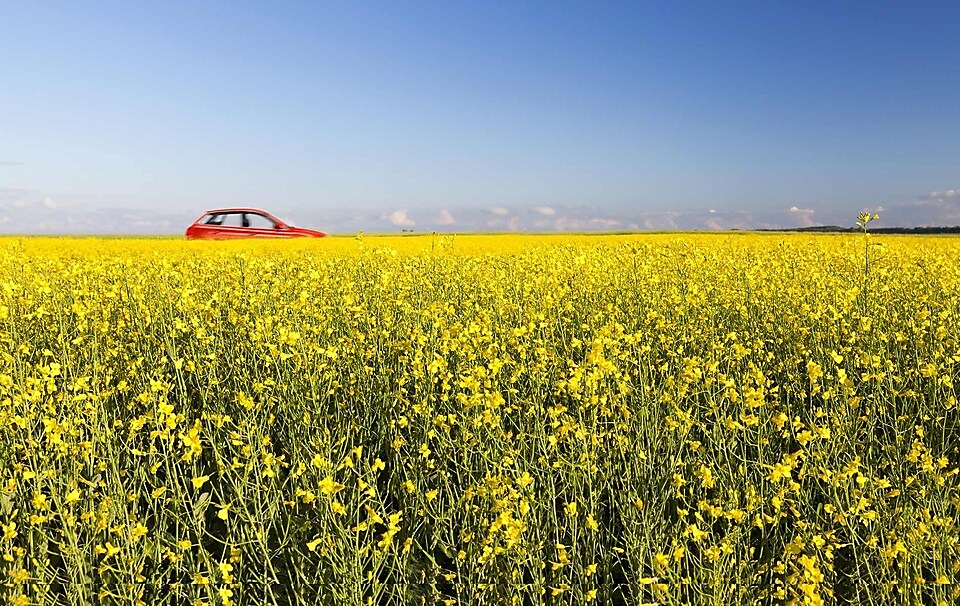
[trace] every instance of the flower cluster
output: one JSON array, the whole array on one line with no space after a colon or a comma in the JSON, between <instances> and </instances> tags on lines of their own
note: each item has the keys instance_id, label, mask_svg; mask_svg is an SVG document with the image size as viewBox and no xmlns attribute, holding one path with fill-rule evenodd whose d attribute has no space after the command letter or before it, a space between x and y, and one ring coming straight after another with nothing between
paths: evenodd
<instances>
[{"instance_id":1,"label":"flower cluster","mask_svg":"<svg viewBox=\"0 0 960 606\"><path fill-rule=\"evenodd\" d=\"M11 604L703 604L954 604L960 601L960 427L956 386L960 376L960 242L950 238L870 237L866 272L863 237L720 234L716 235L369 237L293 242L0 239L0 598Z\"/></svg>"}]
</instances>

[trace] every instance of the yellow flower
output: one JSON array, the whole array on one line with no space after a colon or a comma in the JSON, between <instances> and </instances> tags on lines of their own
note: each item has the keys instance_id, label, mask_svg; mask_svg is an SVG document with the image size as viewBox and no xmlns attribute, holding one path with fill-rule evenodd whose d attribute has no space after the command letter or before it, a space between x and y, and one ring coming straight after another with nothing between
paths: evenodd
<instances>
[{"instance_id":1,"label":"yellow flower","mask_svg":"<svg viewBox=\"0 0 960 606\"><path fill-rule=\"evenodd\" d=\"M247 410L252 410L255 405L254 400L242 392L237 393L237 400L240 405Z\"/></svg>"},{"instance_id":2,"label":"yellow flower","mask_svg":"<svg viewBox=\"0 0 960 606\"><path fill-rule=\"evenodd\" d=\"M746 512L742 510L738 509L736 510L732 510L726 513L726 517L738 523L742 523L746 516Z\"/></svg>"},{"instance_id":3,"label":"yellow flower","mask_svg":"<svg viewBox=\"0 0 960 606\"><path fill-rule=\"evenodd\" d=\"M712 488L715 484L715 479L710 468L703 465L701 465L696 474L700 478L702 485L706 488Z\"/></svg>"},{"instance_id":4,"label":"yellow flower","mask_svg":"<svg viewBox=\"0 0 960 606\"><path fill-rule=\"evenodd\" d=\"M195 489L200 489L209 479L209 475L206 475L198 477L192 479L192 483Z\"/></svg>"},{"instance_id":5,"label":"yellow flower","mask_svg":"<svg viewBox=\"0 0 960 606\"><path fill-rule=\"evenodd\" d=\"M318 488L322 494L332 495L344 489L345 486L335 481L332 476L326 476L319 484Z\"/></svg>"},{"instance_id":6,"label":"yellow flower","mask_svg":"<svg viewBox=\"0 0 960 606\"><path fill-rule=\"evenodd\" d=\"M517 483L521 488L525 488L531 485L534 481L532 477L528 472L524 472L521 477L517 479Z\"/></svg>"},{"instance_id":7,"label":"yellow flower","mask_svg":"<svg viewBox=\"0 0 960 606\"><path fill-rule=\"evenodd\" d=\"M707 537L708 533L700 529L697 524L690 524L687 529L687 531L695 543Z\"/></svg>"},{"instance_id":8,"label":"yellow flower","mask_svg":"<svg viewBox=\"0 0 960 606\"><path fill-rule=\"evenodd\" d=\"M79 490L75 489L68 493L65 497L65 504L71 504L80 501L80 494Z\"/></svg>"},{"instance_id":9,"label":"yellow flower","mask_svg":"<svg viewBox=\"0 0 960 606\"><path fill-rule=\"evenodd\" d=\"M47 510L49 507L49 503L47 497L41 493L36 492L33 496L32 501L33 506L38 510L43 511Z\"/></svg>"},{"instance_id":10,"label":"yellow flower","mask_svg":"<svg viewBox=\"0 0 960 606\"><path fill-rule=\"evenodd\" d=\"M23 569L16 569L8 572L7 575L10 580L13 584L21 584L27 582L30 578L30 573Z\"/></svg>"}]
</instances>

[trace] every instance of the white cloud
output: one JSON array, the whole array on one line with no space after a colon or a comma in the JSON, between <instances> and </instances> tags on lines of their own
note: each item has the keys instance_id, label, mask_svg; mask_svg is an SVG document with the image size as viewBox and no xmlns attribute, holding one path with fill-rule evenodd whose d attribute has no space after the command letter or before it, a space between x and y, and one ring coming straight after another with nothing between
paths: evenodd
<instances>
[{"instance_id":1,"label":"white cloud","mask_svg":"<svg viewBox=\"0 0 960 606\"><path fill-rule=\"evenodd\" d=\"M455 219L451 212L447 209L441 209L440 213L436 219L436 223L440 225L452 225L456 223Z\"/></svg>"},{"instance_id":2,"label":"white cloud","mask_svg":"<svg viewBox=\"0 0 960 606\"><path fill-rule=\"evenodd\" d=\"M0 187L0 207L4 207L10 210L16 210L21 211L41 209L52 210L59 206L49 197L39 198L37 194L34 190L14 188L6 188Z\"/></svg>"},{"instance_id":3,"label":"white cloud","mask_svg":"<svg viewBox=\"0 0 960 606\"><path fill-rule=\"evenodd\" d=\"M916 227L929 226L955 226L960 225L960 189L953 188L931 192L918 196L904 203L892 204L870 208L868 212L880 214L880 226Z\"/></svg>"},{"instance_id":4,"label":"white cloud","mask_svg":"<svg viewBox=\"0 0 960 606\"><path fill-rule=\"evenodd\" d=\"M572 210L570 215L559 215L550 220L541 220L536 222L534 227L538 229L549 229L555 231L607 231L622 225L622 221L611 217L592 217L576 210Z\"/></svg>"},{"instance_id":5,"label":"white cloud","mask_svg":"<svg viewBox=\"0 0 960 606\"><path fill-rule=\"evenodd\" d=\"M788 221L787 227L811 227L816 224L813 218L815 211L812 209L799 207L795 205L790 207L787 211L791 216Z\"/></svg>"},{"instance_id":6,"label":"white cloud","mask_svg":"<svg viewBox=\"0 0 960 606\"><path fill-rule=\"evenodd\" d=\"M510 214L510 212L506 207L489 207L486 211L490 213L499 216L505 216Z\"/></svg>"},{"instance_id":7,"label":"white cloud","mask_svg":"<svg viewBox=\"0 0 960 606\"><path fill-rule=\"evenodd\" d=\"M605 218L595 218L590 220L589 224L592 226L608 229L620 226L621 222L620 220Z\"/></svg>"},{"instance_id":8,"label":"white cloud","mask_svg":"<svg viewBox=\"0 0 960 606\"><path fill-rule=\"evenodd\" d=\"M663 215L653 215L645 217L642 221L643 230L673 230L677 229L677 225L674 219L671 217Z\"/></svg>"},{"instance_id":9,"label":"white cloud","mask_svg":"<svg viewBox=\"0 0 960 606\"><path fill-rule=\"evenodd\" d=\"M635 217L640 220L629 225L637 225L645 230L668 231L727 230L777 226L777 222L770 221L767 216L757 216L752 213L744 211L730 211L711 208L701 210L648 212Z\"/></svg>"},{"instance_id":10,"label":"white cloud","mask_svg":"<svg viewBox=\"0 0 960 606\"><path fill-rule=\"evenodd\" d=\"M395 226L400 227L413 227L416 223L407 215L407 211L404 209L399 209L387 214L382 214L380 218L388 221Z\"/></svg>"},{"instance_id":11,"label":"white cloud","mask_svg":"<svg viewBox=\"0 0 960 606\"><path fill-rule=\"evenodd\" d=\"M556 211L554 208L547 206L536 206L531 209L532 212L543 216L552 216L556 215Z\"/></svg>"},{"instance_id":12,"label":"white cloud","mask_svg":"<svg viewBox=\"0 0 960 606\"><path fill-rule=\"evenodd\" d=\"M52 212L42 198L36 197L28 200L23 208L8 214L9 221L3 222L3 232L44 234L182 234L184 229L196 217L192 211L183 212L172 210L148 210L141 208L117 207L112 208L79 206L55 205L56 212Z\"/></svg>"}]
</instances>

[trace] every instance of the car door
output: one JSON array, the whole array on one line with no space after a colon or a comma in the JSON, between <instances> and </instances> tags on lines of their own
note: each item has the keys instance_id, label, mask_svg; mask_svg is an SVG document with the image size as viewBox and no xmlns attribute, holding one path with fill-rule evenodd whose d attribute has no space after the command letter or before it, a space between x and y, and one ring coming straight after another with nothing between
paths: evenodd
<instances>
[{"instance_id":1,"label":"car door","mask_svg":"<svg viewBox=\"0 0 960 606\"><path fill-rule=\"evenodd\" d=\"M214 212L201 217L195 224L191 226L189 231L190 237L198 239L220 239L220 234L225 217L225 212Z\"/></svg>"},{"instance_id":2,"label":"car door","mask_svg":"<svg viewBox=\"0 0 960 606\"><path fill-rule=\"evenodd\" d=\"M252 230L245 227L243 219L244 213L237 211L229 211L223 213L219 224L214 227L213 234L213 239L230 239L247 238L252 236Z\"/></svg>"},{"instance_id":3,"label":"car door","mask_svg":"<svg viewBox=\"0 0 960 606\"><path fill-rule=\"evenodd\" d=\"M246 226L245 230L249 235L245 237L268 238L277 238L290 237L286 230L281 229L279 224L272 218L264 214L256 212L245 212Z\"/></svg>"}]
</instances>

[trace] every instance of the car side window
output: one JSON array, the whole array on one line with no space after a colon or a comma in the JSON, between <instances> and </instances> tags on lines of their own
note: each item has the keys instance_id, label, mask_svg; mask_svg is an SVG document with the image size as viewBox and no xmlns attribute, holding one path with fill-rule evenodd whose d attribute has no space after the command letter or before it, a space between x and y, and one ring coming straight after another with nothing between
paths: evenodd
<instances>
[{"instance_id":1,"label":"car side window","mask_svg":"<svg viewBox=\"0 0 960 606\"><path fill-rule=\"evenodd\" d=\"M225 213L222 221L220 226L227 227L238 228L242 227L241 213Z\"/></svg>"},{"instance_id":2,"label":"car side window","mask_svg":"<svg viewBox=\"0 0 960 606\"><path fill-rule=\"evenodd\" d=\"M204 223L207 225L218 226L222 224L225 215L219 213L215 213L210 215Z\"/></svg>"},{"instance_id":3,"label":"car side window","mask_svg":"<svg viewBox=\"0 0 960 606\"><path fill-rule=\"evenodd\" d=\"M245 215L249 222L249 227L257 229L276 229L276 225L274 221L267 217L258 213L247 213Z\"/></svg>"}]
</instances>

